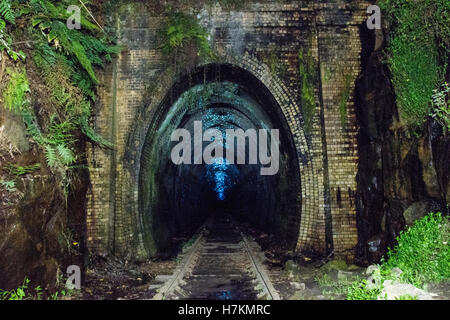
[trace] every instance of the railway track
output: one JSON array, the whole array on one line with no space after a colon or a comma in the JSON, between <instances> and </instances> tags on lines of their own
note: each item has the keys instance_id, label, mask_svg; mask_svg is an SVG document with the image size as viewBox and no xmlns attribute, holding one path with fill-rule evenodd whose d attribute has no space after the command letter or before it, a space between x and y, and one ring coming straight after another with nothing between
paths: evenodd
<instances>
[{"instance_id":1,"label":"railway track","mask_svg":"<svg viewBox=\"0 0 450 320\"><path fill-rule=\"evenodd\" d=\"M258 299L273 300L279 300L280 296L273 286L262 263L263 254L256 243L244 235L230 217L220 215L213 217L203 226L190 247L184 250L180 262L172 275L163 277L163 283L152 300L200 299L227 300L254 300Z\"/></svg>"}]
</instances>

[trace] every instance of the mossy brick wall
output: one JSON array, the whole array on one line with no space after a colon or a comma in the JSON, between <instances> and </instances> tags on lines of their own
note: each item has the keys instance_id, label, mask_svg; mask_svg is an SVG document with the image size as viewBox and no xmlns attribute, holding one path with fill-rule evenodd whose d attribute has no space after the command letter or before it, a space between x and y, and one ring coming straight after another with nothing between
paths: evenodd
<instances>
[{"instance_id":1,"label":"mossy brick wall","mask_svg":"<svg viewBox=\"0 0 450 320\"><path fill-rule=\"evenodd\" d=\"M253 74L266 86L280 106L289 125L298 154L302 190L298 197L302 199L301 220L297 250L325 255L333 251L339 257L352 259L357 242L355 198L357 164L356 127L353 99L354 82L360 71L360 27L366 25L368 1L297 1L278 3L252 3L237 11L228 11L217 7L205 7L198 18L211 34L211 42L221 61L233 64ZM173 68L167 68L157 44L156 38L162 19L138 3L121 6L114 14L115 27L120 42L125 49L111 66L102 75L102 86L96 114L95 125L102 135L116 144L114 152L93 147L88 151L92 187L88 195L88 243L91 250L98 252L111 252L134 259L145 259L148 255L143 244L144 231L138 207L138 182L141 153L149 125L160 103L177 78ZM305 133L302 116L300 75L298 69L298 50L306 48L313 56L319 79L315 84L316 106L311 132ZM346 77L351 79L345 126L341 122L340 107L341 97L346 88ZM267 58L276 55L277 67L267 65Z\"/></svg>"}]
</instances>

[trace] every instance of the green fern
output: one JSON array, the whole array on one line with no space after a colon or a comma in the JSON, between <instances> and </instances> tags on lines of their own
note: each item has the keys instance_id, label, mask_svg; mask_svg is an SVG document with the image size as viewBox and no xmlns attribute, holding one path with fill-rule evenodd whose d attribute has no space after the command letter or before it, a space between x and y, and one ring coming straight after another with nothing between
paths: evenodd
<instances>
[{"instance_id":1,"label":"green fern","mask_svg":"<svg viewBox=\"0 0 450 320\"><path fill-rule=\"evenodd\" d=\"M96 32L100 29L82 16L82 30L71 30L67 28L66 21L69 16L66 10L70 1L27 0L20 4L20 13L14 13L13 7L20 2L9 0L0 0L0 50L6 50L10 57L16 60L26 56L12 50L12 37L7 34L7 23L14 23L18 16L23 15L26 23L31 25L29 36L34 47L31 51L34 62L42 77L43 82L50 94L44 98L47 112L53 113L50 119L46 118L46 112L40 115L39 121L30 102L27 98L27 94L30 90L25 70L21 71L8 70L10 80L4 92L3 100L6 108L21 114L30 136L44 151L47 164L54 172L62 175L65 189L70 181L70 170L77 158L74 152L74 144L80 132L93 142L106 147L112 147L112 144L105 140L89 126L92 105L95 100L98 81L94 71L94 67L103 67L104 63L111 61L113 55L120 51L119 47L111 45L111 41L102 34Z\"/></svg>"},{"instance_id":2,"label":"green fern","mask_svg":"<svg viewBox=\"0 0 450 320\"><path fill-rule=\"evenodd\" d=\"M52 168L64 167L71 164L75 161L75 156L72 150L70 150L66 145L60 144L55 147L48 145L45 146L46 151L45 156L46 154L47 165Z\"/></svg>"},{"instance_id":3,"label":"green fern","mask_svg":"<svg viewBox=\"0 0 450 320\"><path fill-rule=\"evenodd\" d=\"M445 134L450 131L450 85L446 82L438 88L433 91L432 102L432 110L430 116L439 123L442 127Z\"/></svg>"},{"instance_id":4,"label":"green fern","mask_svg":"<svg viewBox=\"0 0 450 320\"><path fill-rule=\"evenodd\" d=\"M41 167L41 164L40 163L36 163L36 164L25 166L21 166L13 164L10 164L5 167L6 171L11 175L20 176L31 173L37 170Z\"/></svg>"},{"instance_id":5,"label":"green fern","mask_svg":"<svg viewBox=\"0 0 450 320\"><path fill-rule=\"evenodd\" d=\"M10 76L10 80L6 89L4 92L3 97L5 107L14 112L19 113L23 111L29 103L29 99L26 99L26 95L30 90L27 75L25 70L21 71L15 71L9 68L8 67L7 72Z\"/></svg>"},{"instance_id":6,"label":"green fern","mask_svg":"<svg viewBox=\"0 0 450 320\"><path fill-rule=\"evenodd\" d=\"M58 122L55 115L52 115L50 119L50 124L48 128L48 135L46 139L49 144L62 144L67 145L73 143L73 135L70 133L75 129L75 125L71 120L66 120L63 122Z\"/></svg>"},{"instance_id":7,"label":"green fern","mask_svg":"<svg viewBox=\"0 0 450 320\"><path fill-rule=\"evenodd\" d=\"M64 117L67 125L71 124L71 130L75 130L77 127L91 140L100 144L107 144L107 142L96 134L92 129L88 129L88 119L91 113L91 102L95 97L94 87L90 78L84 76L86 73L75 72L76 64L65 56L60 53L55 52L49 45L47 41L42 41L36 40L36 47L33 59L43 75L44 80L51 93L49 100L58 110L64 110ZM48 129L52 128L52 124Z\"/></svg>"},{"instance_id":8,"label":"green fern","mask_svg":"<svg viewBox=\"0 0 450 320\"><path fill-rule=\"evenodd\" d=\"M41 37L34 35L33 39L34 45L33 55L33 59L36 65L40 70L45 72L50 69L50 66L55 65L57 57L56 56L56 52L49 46L47 41L43 41Z\"/></svg>"},{"instance_id":9,"label":"green fern","mask_svg":"<svg viewBox=\"0 0 450 320\"><path fill-rule=\"evenodd\" d=\"M21 115L30 137L42 150L45 155L47 165L53 173L60 176L65 195L72 180L72 169L79 166L75 152L75 143L82 133L92 142L105 147L112 147L112 144L104 139L89 126L92 105L95 101L98 81L94 71L94 67L103 67L105 63L112 61L112 56L120 51L120 47L112 45L112 41L96 26L85 18L89 15L81 16L82 30L70 30L65 23L70 15L66 7L74 2L69 0L50 1L46 0L0 0L0 51L6 51L10 58L16 60L25 58L24 53L14 51L12 36L8 34L9 24L14 24L20 15L22 24L31 26L16 35L22 37L16 41L27 40L28 44L33 44L33 48L28 48L32 55L33 61L45 87L44 92L49 93L41 97L40 105L45 106L45 111L37 113L32 106L31 101L26 98L30 90L26 73L17 67L13 70L8 70L7 84L2 97L5 107ZM10 170L19 175L29 172L32 168L18 166ZM27 68L34 68L27 63ZM87 6L89 1L83 1Z\"/></svg>"},{"instance_id":10,"label":"green fern","mask_svg":"<svg viewBox=\"0 0 450 320\"><path fill-rule=\"evenodd\" d=\"M111 149L115 146L110 142L105 139L94 130L89 125L87 117L82 117L80 123L82 132L93 142L99 145L99 146Z\"/></svg>"},{"instance_id":11,"label":"green fern","mask_svg":"<svg viewBox=\"0 0 450 320\"><path fill-rule=\"evenodd\" d=\"M13 24L15 23L15 15L11 7L11 1L9 0L0 0L0 18L4 18L7 21Z\"/></svg>"},{"instance_id":12,"label":"green fern","mask_svg":"<svg viewBox=\"0 0 450 320\"><path fill-rule=\"evenodd\" d=\"M65 23L71 14L67 12L67 7L74 3L70 1L60 1L58 5L54 5L52 2L45 0L30 0L30 6L32 11L36 16L36 18L41 18L44 20L48 20L50 19L55 20L59 20ZM87 20L82 14L80 23L83 29L90 30L99 30L99 27ZM87 0L83 2L87 5Z\"/></svg>"},{"instance_id":13,"label":"green fern","mask_svg":"<svg viewBox=\"0 0 450 320\"><path fill-rule=\"evenodd\" d=\"M167 55L182 47L189 42L194 44L197 48L198 54L203 57L213 58L214 54L212 49L209 44L208 39L208 33L199 23L195 16L177 12L169 14L167 23L163 27L162 32L162 38L161 40L163 53Z\"/></svg>"},{"instance_id":14,"label":"green fern","mask_svg":"<svg viewBox=\"0 0 450 320\"><path fill-rule=\"evenodd\" d=\"M103 66L103 61L111 61L111 55L119 52L121 47L107 45L108 40L103 38L99 38L80 31L67 28L66 21L68 17L64 4L56 6L46 1L32 1L34 10L37 14L32 20L32 26L40 28L47 36L48 42L52 43L57 48L74 57L77 62L86 72L95 86L98 82L92 65ZM84 28L88 30L99 30L96 26L87 21L82 19L81 23ZM92 88L89 89L84 91L91 93ZM71 65L75 70L79 67ZM86 82L82 86L87 87ZM68 63L72 60L68 58ZM76 75L77 71L72 74Z\"/></svg>"},{"instance_id":15,"label":"green fern","mask_svg":"<svg viewBox=\"0 0 450 320\"><path fill-rule=\"evenodd\" d=\"M48 145L45 146L46 151L45 154L47 162L47 164L50 168L54 168L57 167L58 163L58 159L57 154L55 150L52 146Z\"/></svg>"},{"instance_id":16,"label":"green fern","mask_svg":"<svg viewBox=\"0 0 450 320\"><path fill-rule=\"evenodd\" d=\"M65 165L69 165L73 163L75 160L75 156L74 154L69 148L62 144L61 144L56 147L56 150L57 148L59 158L61 163Z\"/></svg>"},{"instance_id":17,"label":"green fern","mask_svg":"<svg viewBox=\"0 0 450 320\"><path fill-rule=\"evenodd\" d=\"M46 0L30 0L30 6L32 14L31 21L32 27L38 28L43 32L35 33L33 37L35 45L33 56L33 60L42 73L46 84L52 95L47 99L58 112L60 122L71 123L74 131L78 129L93 142L106 147L113 146L90 127L88 119L91 113L91 106L96 96L96 86L98 82L93 67L103 67L104 63L111 61L113 55L121 51L119 46L110 45L111 41L104 36L100 37L94 33L98 28L85 20L81 20L82 30L72 30L67 28L66 21L68 17L66 10L69 1L61 1L53 4ZM46 135L45 142L53 145L57 136L50 131L53 126L50 126ZM66 141L64 145L71 146Z\"/></svg>"},{"instance_id":18,"label":"green fern","mask_svg":"<svg viewBox=\"0 0 450 320\"><path fill-rule=\"evenodd\" d=\"M104 139L89 126L89 119L91 112L91 99L95 98L94 89L91 81L83 76L85 73L74 72L75 65L68 59L59 53L54 52L50 47L47 42L37 41L36 47L37 49L33 57L34 61L44 75L44 79L51 92L50 102L60 110L65 110L66 126L71 125L71 130L75 130L77 127L93 142L101 146L111 148L112 144ZM54 126L50 124L49 129L49 135L55 135L51 131ZM75 87L72 83L76 79L81 79L77 81L78 87ZM72 74L72 82L67 78ZM81 88L79 87L84 83L86 85Z\"/></svg>"},{"instance_id":19,"label":"green fern","mask_svg":"<svg viewBox=\"0 0 450 320\"><path fill-rule=\"evenodd\" d=\"M74 39L73 35L79 31L68 29L66 24L60 21L45 21L41 18L33 20L33 26L38 26L42 31L47 33L48 41L54 43L57 48L61 48L66 53L74 56L89 75L94 84L99 83L95 75L91 62L87 56L84 48L79 41Z\"/></svg>"}]
</instances>

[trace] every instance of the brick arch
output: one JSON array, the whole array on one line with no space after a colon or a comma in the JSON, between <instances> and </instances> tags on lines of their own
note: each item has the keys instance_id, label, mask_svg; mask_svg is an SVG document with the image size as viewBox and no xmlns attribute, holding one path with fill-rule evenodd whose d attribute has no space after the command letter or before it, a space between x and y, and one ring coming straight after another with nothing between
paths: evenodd
<instances>
[{"instance_id":1,"label":"brick arch","mask_svg":"<svg viewBox=\"0 0 450 320\"><path fill-rule=\"evenodd\" d=\"M317 219L317 205L318 199L314 198L314 190L317 186L316 178L313 172L314 166L305 136L300 108L284 84L277 76L272 74L267 66L248 54L237 59L230 55L225 55L220 58L221 64L227 64L250 74L261 82L271 94L279 107L289 127L297 153L298 165L300 171L301 187L301 192L298 196L298 200L301 204L301 220L297 247L300 251L309 245L307 240L317 238L312 226ZM153 100L136 118L135 125L130 132L124 154L124 166L129 174L125 180L132 181L132 186L134 204L128 213L130 216L127 221L128 227L122 223L121 227L130 230L135 235L125 240L117 241L116 250L123 248L128 252L136 250L133 255L140 256L145 255L146 250L144 245L145 231L144 223L139 212L139 170L144 149L144 141L148 131L153 130L151 126L155 117L162 111L161 107L179 77L173 73L166 73L158 81L159 85L153 94ZM208 63L200 64L195 68L208 67ZM127 151L138 149L137 153ZM316 240L323 242L325 238ZM170 88L165 90L162 88Z\"/></svg>"},{"instance_id":2,"label":"brick arch","mask_svg":"<svg viewBox=\"0 0 450 320\"><path fill-rule=\"evenodd\" d=\"M152 100L137 113L134 119L133 124L125 134L126 138L123 148L116 150L117 161L115 167L114 198L109 201L114 214L105 215L101 219L94 217L88 218L88 243L91 248L115 252L116 254L128 256L133 259L141 260L148 258L148 252L144 244L146 233L143 220L139 212L139 173L145 138L155 117L162 111L160 107L168 97L172 88L180 76L169 70L157 79L158 86L152 92ZM301 204L301 209L298 213L301 217L299 235L296 248L301 251L313 251L317 253L326 253L325 234L316 231L324 225L324 216L319 203L320 190L318 170L316 163L321 164L322 159L315 159L309 148L304 131L301 110L295 99L281 80L275 75L271 73L269 68L255 57L247 53L238 59L230 55L223 55L220 60L222 64L228 64L252 75L268 90L280 108L289 128L297 154L297 158L301 183L301 191L298 195L298 200ZM101 232L94 222L103 223ZM196 68L206 67L208 63L199 64ZM91 193L90 200L94 200Z\"/></svg>"},{"instance_id":3,"label":"brick arch","mask_svg":"<svg viewBox=\"0 0 450 320\"><path fill-rule=\"evenodd\" d=\"M214 12L213 17L205 13L200 21L211 32L211 44L217 51L224 52L220 62L232 64L254 75L271 93L283 111L296 145L301 178L302 218L297 249L322 254L329 254L332 249L338 257L352 258L357 240L355 195L358 154L356 137L358 129L355 119L353 92L354 84L361 67L361 51L360 26L366 21L368 1L362 0L355 4L341 1L342 7L332 3L304 3L296 1L285 3L257 3L249 9L231 13L225 10ZM147 10L142 4L129 2L115 16L116 33L120 44L127 48L104 74L94 122L97 130L118 147L115 151L103 150L94 146L88 146L88 158L92 187L88 194L87 212L88 246L93 252L111 252L136 259L147 257L142 242L142 235L135 227L139 222L138 206L140 157L148 127L167 91L176 81L177 75L165 66L155 40L162 18ZM316 102L311 129L306 140L302 125L299 87L296 81L283 82L270 72L259 57L275 53L282 63L287 64L286 79L301 79L298 68L291 68L297 61L298 49L307 47L313 58L319 81L314 85ZM348 102L347 117L343 119L340 113L340 97L343 90L351 92ZM145 86L147 80L157 85L149 92Z\"/></svg>"}]
</instances>

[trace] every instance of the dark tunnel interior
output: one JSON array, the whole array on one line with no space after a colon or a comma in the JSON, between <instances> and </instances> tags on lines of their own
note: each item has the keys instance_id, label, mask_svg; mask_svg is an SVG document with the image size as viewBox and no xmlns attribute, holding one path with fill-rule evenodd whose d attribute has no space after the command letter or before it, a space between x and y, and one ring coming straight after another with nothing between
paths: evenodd
<instances>
[{"instance_id":1,"label":"dark tunnel interior","mask_svg":"<svg viewBox=\"0 0 450 320\"><path fill-rule=\"evenodd\" d=\"M301 205L300 177L297 154L291 133L280 107L266 87L250 73L230 65L214 64L199 68L180 78L160 105L148 131L141 159L139 200L142 229L146 246L151 255L166 257L173 255L178 238L188 238L202 225L211 214L228 214L251 225L255 228L273 235L288 249L295 246L299 230ZM181 140L172 141L171 136L175 129L184 129L190 138L190 163L175 163L171 157L173 149ZM260 155L251 147L253 143L260 150L261 146L266 146L274 162L276 154L270 152L272 146L279 151L279 169L276 174L264 175L261 170L272 164L251 161L252 155ZM223 137L223 142L212 136L201 143L203 152L214 140L223 152L213 152L214 157L209 164L197 157L194 141L212 129ZM256 134L245 140L245 149L238 150L238 140L226 135L227 130L240 130L245 133L253 130ZM279 145L270 135L271 129L279 129ZM232 145L235 152L232 162L225 156ZM257 134L263 130L268 133L267 141ZM175 154L184 155L184 151Z\"/></svg>"}]
</instances>

